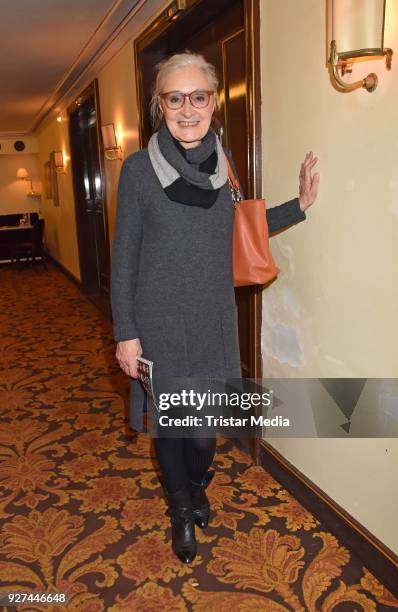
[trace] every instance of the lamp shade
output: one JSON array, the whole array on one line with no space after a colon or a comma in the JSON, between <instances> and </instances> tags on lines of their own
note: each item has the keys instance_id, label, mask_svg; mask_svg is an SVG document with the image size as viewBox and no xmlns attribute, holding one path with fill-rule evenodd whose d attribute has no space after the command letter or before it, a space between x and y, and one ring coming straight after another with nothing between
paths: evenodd
<instances>
[{"instance_id":1,"label":"lamp shade","mask_svg":"<svg viewBox=\"0 0 398 612\"><path fill-rule=\"evenodd\" d=\"M26 168L18 168L16 177L19 179L24 179L29 178L29 174Z\"/></svg>"},{"instance_id":2,"label":"lamp shade","mask_svg":"<svg viewBox=\"0 0 398 612\"><path fill-rule=\"evenodd\" d=\"M57 151L55 152L54 153L54 162L56 167L63 167L64 164L63 159L63 155L62 151Z\"/></svg>"},{"instance_id":3,"label":"lamp shade","mask_svg":"<svg viewBox=\"0 0 398 612\"><path fill-rule=\"evenodd\" d=\"M362 55L383 55L384 39L385 0L329 0L328 18L329 26L329 43L335 39L338 57L350 58Z\"/></svg>"},{"instance_id":4,"label":"lamp shade","mask_svg":"<svg viewBox=\"0 0 398 612\"><path fill-rule=\"evenodd\" d=\"M112 148L116 148L117 146L116 136L115 131L114 125L115 124L111 123L101 127L104 147L105 149Z\"/></svg>"}]
</instances>

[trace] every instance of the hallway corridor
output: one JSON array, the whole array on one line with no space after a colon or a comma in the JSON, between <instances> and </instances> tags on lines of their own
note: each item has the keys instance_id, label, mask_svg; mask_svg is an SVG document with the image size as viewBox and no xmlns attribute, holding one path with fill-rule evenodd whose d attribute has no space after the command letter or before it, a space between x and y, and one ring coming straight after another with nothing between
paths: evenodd
<instances>
[{"instance_id":1,"label":"hallway corridor","mask_svg":"<svg viewBox=\"0 0 398 612\"><path fill-rule=\"evenodd\" d=\"M67 610L78 612L123 611L268 611L380 611L398 609L398 602L342 543L290 496L288 492L228 441L219 440L215 463L216 475L208 491L214 513L211 524L204 534L198 528L199 554L191 566L184 566L171 552L169 523L149 439L128 429L125 404L129 383L115 361L111 325L61 272L49 263L47 272L40 267L16 270L6 267L0 268L0 388L1 410L0 433L0 590L66 591L71 595ZM58 610L62 607L33 607L37 610ZM34 609L21 606L17 610Z\"/></svg>"}]
</instances>

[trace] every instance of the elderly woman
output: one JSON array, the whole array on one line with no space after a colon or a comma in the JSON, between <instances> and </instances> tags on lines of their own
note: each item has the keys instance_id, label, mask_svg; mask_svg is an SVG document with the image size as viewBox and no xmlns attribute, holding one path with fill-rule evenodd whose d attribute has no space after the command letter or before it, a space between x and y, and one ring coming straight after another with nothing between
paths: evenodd
<instances>
[{"instance_id":1,"label":"elderly woman","mask_svg":"<svg viewBox=\"0 0 398 612\"><path fill-rule=\"evenodd\" d=\"M112 306L117 359L123 371L132 378L131 423L134 429L141 432L145 394L137 378L137 357L142 355L153 361L158 377L240 378L241 373L232 267L231 242L234 212L230 190L227 179L228 171L223 150L214 131L210 127L216 103L218 81L213 67L200 55L183 53L174 55L159 65L151 108L153 122L158 131L153 134L147 148L128 156L123 163L119 182L117 214L112 257ZM156 437L153 442L167 492L172 528L172 546L176 555L186 564L196 556L195 524L204 529L209 521L209 503L205 493L216 444L215 438L171 439ZM301 167L299 197L266 212L270 233L305 219L304 210L314 202L317 193L319 174L310 175L317 158L308 153Z\"/></svg>"}]
</instances>

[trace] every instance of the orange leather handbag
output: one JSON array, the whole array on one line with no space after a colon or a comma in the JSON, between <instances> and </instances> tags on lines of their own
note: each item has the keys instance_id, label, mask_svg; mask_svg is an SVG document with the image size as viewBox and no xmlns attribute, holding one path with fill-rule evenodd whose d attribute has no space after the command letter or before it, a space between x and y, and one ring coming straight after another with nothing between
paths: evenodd
<instances>
[{"instance_id":1,"label":"orange leather handbag","mask_svg":"<svg viewBox=\"0 0 398 612\"><path fill-rule=\"evenodd\" d=\"M226 156L229 180L235 211L235 215L233 231L233 268L234 286L261 285L265 284L277 277L279 270L276 266L269 247L269 235L266 214L266 204L264 199L258 199L244 200L241 194L240 185Z\"/></svg>"}]
</instances>

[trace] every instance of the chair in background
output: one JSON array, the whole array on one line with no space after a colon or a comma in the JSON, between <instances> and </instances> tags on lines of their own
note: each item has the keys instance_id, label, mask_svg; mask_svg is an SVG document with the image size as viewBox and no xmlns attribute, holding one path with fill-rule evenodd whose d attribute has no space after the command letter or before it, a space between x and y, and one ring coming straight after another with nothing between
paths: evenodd
<instances>
[{"instance_id":1,"label":"chair in background","mask_svg":"<svg viewBox=\"0 0 398 612\"><path fill-rule=\"evenodd\" d=\"M33 264L39 257L39 261L43 263L46 268L45 260L44 243L43 244L44 226L45 224L44 219L40 219L31 227L30 237L16 243L15 246L12 261L13 263L20 262L22 258L27 262L31 261Z\"/></svg>"}]
</instances>

